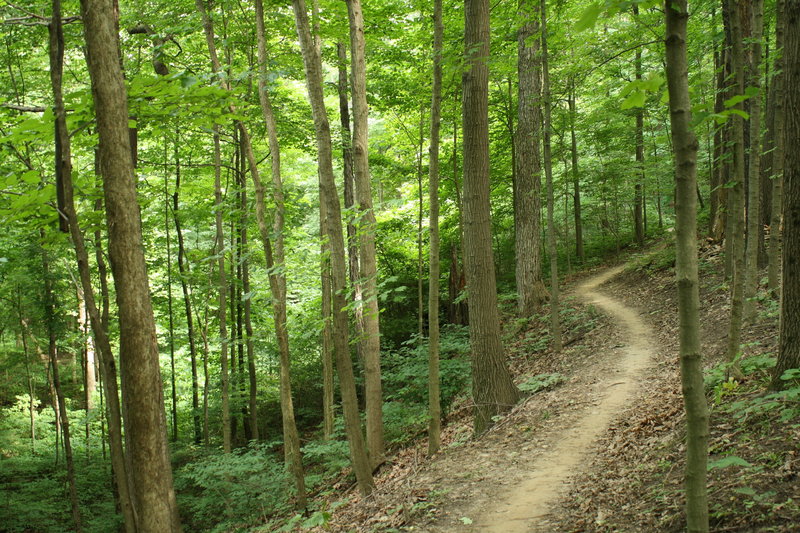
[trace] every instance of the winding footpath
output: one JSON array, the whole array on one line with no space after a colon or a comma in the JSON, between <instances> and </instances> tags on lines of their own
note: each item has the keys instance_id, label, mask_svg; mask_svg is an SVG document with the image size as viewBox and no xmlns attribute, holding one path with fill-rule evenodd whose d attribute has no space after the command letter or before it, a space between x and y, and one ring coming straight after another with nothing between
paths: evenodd
<instances>
[{"instance_id":1,"label":"winding footpath","mask_svg":"<svg viewBox=\"0 0 800 533\"><path fill-rule=\"evenodd\" d=\"M486 510L475 519L475 529L486 533L526 533L549 530L542 520L553 504L568 491L571 476L579 471L593 445L630 400L640 384L643 371L653 364L652 330L642 321L637 312L598 289L601 285L623 271L624 265L605 271L587 280L577 287L576 294L587 303L595 306L610 317L622 338L621 354L613 374L605 377L595 385L600 398L598 404L587 407L574 425L560 436L556 444L537 459L528 476L507 490L506 494L498 496L496 505Z\"/></svg>"}]
</instances>

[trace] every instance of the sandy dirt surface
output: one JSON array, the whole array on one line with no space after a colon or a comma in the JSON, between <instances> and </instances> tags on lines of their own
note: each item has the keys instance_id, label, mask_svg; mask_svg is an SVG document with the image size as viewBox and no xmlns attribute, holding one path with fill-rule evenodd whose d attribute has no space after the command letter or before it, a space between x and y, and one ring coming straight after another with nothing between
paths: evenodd
<instances>
[{"instance_id":1,"label":"sandy dirt surface","mask_svg":"<svg viewBox=\"0 0 800 533\"><path fill-rule=\"evenodd\" d=\"M491 533L518 533L547 530L547 523L543 520L553 502L563 495L569 487L570 477L580 469L593 444L630 399L633 393L640 384L640 375L653 359L653 350L650 344L653 334L637 313L601 290L599 286L622 271L622 266L606 271L583 282L576 290L578 297L607 314L621 335L621 345L613 369L592 386L599 402L588 406L580 413L572 426L552 438L554 442L531 466L528 475L494 498L495 502L473 520L473 530Z\"/></svg>"}]
</instances>

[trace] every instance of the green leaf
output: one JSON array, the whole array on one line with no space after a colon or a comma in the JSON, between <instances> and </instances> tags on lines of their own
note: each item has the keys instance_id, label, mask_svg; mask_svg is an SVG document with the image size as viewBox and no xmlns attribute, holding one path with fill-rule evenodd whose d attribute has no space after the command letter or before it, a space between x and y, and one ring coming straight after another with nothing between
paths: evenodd
<instances>
[{"instance_id":1,"label":"green leaf","mask_svg":"<svg viewBox=\"0 0 800 533\"><path fill-rule=\"evenodd\" d=\"M574 26L574 30L577 32L581 32L587 29L594 27L600 14L602 11L602 6L598 3L594 3L585 9L581 16Z\"/></svg>"},{"instance_id":2,"label":"green leaf","mask_svg":"<svg viewBox=\"0 0 800 533\"><path fill-rule=\"evenodd\" d=\"M796 368L791 369L787 369L781 376L781 380L788 381L796 379L800 379L800 369Z\"/></svg>"},{"instance_id":3,"label":"green leaf","mask_svg":"<svg viewBox=\"0 0 800 533\"><path fill-rule=\"evenodd\" d=\"M473 524L473 520L471 518L464 516L466 517L461 517L460 520L463 524L468 525L469 525Z\"/></svg>"},{"instance_id":4,"label":"green leaf","mask_svg":"<svg viewBox=\"0 0 800 533\"><path fill-rule=\"evenodd\" d=\"M644 107L646 100L646 93L642 91L633 91L622 103L620 108L624 110L636 107Z\"/></svg>"},{"instance_id":5,"label":"green leaf","mask_svg":"<svg viewBox=\"0 0 800 533\"><path fill-rule=\"evenodd\" d=\"M28 184L34 185L40 183L40 177L38 171L34 170L29 170L24 172L20 177L22 181Z\"/></svg>"},{"instance_id":6,"label":"green leaf","mask_svg":"<svg viewBox=\"0 0 800 533\"><path fill-rule=\"evenodd\" d=\"M717 468L725 468L731 466L739 466L748 467L752 466L749 462L737 456L732 455L723 458L716 461L709 462L706 469L711 470Z\"/></svg>"}]
</instances>

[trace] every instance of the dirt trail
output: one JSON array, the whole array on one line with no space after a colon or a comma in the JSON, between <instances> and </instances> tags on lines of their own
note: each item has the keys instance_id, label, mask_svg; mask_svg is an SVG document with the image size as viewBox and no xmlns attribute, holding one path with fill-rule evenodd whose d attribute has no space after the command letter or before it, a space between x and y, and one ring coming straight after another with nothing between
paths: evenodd
<instances>
[{"instance_id":1,"label":"dirt trail","mask_svg":"<svg viewBox=\"0 0 800 533\"><path fill-rule=\"evenodd\" d=\"M571 475L579 470L591 447L629 400L640 383L642 371L652 364L654 351L651 345L652 331L640 318L636 312L615 299L599 291L598 287L622 271L624 267L616 267L584 281L576 290L577 295L611 317L615 327L619 328L622 340L621 356L615 365L615 372L602 377L594 386L600 398L598 404L587 407L573 426L562 434L553 438L553 446L536 460L528 476L519 483L509 487L505 494L498 494L496 499L498 503L474 519L475 529L486 533L527 533L535 531L548 531L547 524L542 520L554 502L567 491Z\"/></svg>"}]
</instances>

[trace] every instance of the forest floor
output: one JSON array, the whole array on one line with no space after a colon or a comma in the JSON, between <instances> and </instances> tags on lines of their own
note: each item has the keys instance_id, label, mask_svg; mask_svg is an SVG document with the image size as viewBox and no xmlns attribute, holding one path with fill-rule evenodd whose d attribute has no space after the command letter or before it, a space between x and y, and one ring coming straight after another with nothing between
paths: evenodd
<instances>
[{"instance_id":1,"label":"forest floor","mask_svg":"<svg viewBox=\"0 0 800 533\"><path fill-rule=\"evenodd\" d=\"M677 355L678 343L674 269L669 251L660 246L621 265L575 276L565 291L565 349L560 353L530 351L531 340L547 331L545 319L506 324L507 342L517 383L523 384L556 375L545 389L527 396L483 436L472 439L468 403L454 408L444 431L442 451L428 460L425 441L400 451L377 477L378 490L365 499L350 491L346 503L333 512L325 530L364 532L391 531L457 532L682 531L683 412ZM747 376L740 384L721 381L712 389L711 461L735 455L735 459L709 472L712 531L796 531L800 520L799 456L800 422L796 402L787 409L746 410L762 397L769 366L763 354L773 350L777 335L776 315L762 300L759 320L745 331L747 354L755 364L745 365ZM703 350L707 357L707 373L718 375L727 332L728 309L719 248L707 245L701 259Z\"/></svg>"}]
</instances>

